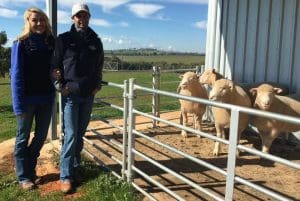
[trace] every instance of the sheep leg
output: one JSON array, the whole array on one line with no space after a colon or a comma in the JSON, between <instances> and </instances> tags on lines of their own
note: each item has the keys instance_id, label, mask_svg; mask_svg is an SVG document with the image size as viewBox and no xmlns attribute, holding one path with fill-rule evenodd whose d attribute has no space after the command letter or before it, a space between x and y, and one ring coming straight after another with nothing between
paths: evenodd
<instances>
[{"instance_id":1,"label":"sheep leg","mask_svg":"<svg viewBox=\"0 0 300 201\"><path fill-rule=\"evenodd\" d=\"M188 120L187 115L187 113L182 111L181 113L182 115L182 120L183 118L182 123L182 125L186 127L187 125ZM182 129L181 134L185 139L187 136L187 132L184 130L183 131Z\"/></svg>"},{"instance_id":2,"label":"sheep leg","mask_svg":"<svg viewBox=\"0 0 300 201\"><path fill-rule=\"evenodd\" d=\"M194 120L194 129L197 130L201 131L201 119L199 115L198 114L194 114L193 116ZM200 134L199 136L198 134L197 137L201 138Z\"/></svg>"},{"instance_id":3,"label":"sheep leg","mask_svg":"<svg viewBox=\"0 0 300 201\"><path fill-rule=\"evenodd\" d=\"M273 130L269 133L260 133L260 134L262 141L262 152L267 153L269 153L269 150L272 144L272 143L276 137L277 137L279 133L276 131Z\"/></svg>"},{"instance_id":4,"label":"sheep leg","mask_svg":"<svg viewBox=\"0 0 300 201\"><path fill-rule=\"evenodd\" d=\"M216 132L216 136L219 138L221 138L224 134L224 132L223 127L217 124L215 124L217 134ZM216 140L214 147L213 154L214 156L218 156L220 151L221 145L221 143L217 141Z\"/></svg>"}]
</instances>

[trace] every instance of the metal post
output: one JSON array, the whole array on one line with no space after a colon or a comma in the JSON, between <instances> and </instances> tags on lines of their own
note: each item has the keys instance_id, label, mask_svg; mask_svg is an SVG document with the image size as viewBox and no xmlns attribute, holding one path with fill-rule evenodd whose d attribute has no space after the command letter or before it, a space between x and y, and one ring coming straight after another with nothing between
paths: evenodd
<instances>
[{"instance_id":1,"label":"metal post","mask_svg":"<svg viewBox=\"0 0 300 201\"><path fill-rule=\"evenodd\" d=\"M227 168L226 186L225 199L226 201L230 201L233 200L234 182L235 173L236 159L237 148L238 134L239 113L239 111L235 109L231 109L230 127L229 142Z\"/></svg>"},{"instance_id":2,"label":"metal post","mask_svg":"<svg viewBox=\"0 0 300 201\"><path fill-rule=\"evenodd\" d=\"M127 153L127 149L126 151L127 145L127 137L128 119L128 84L129 84L128 80L124 80L124 84L123 99L123 109L124 107L123 116L123 137L122 158L122 168L121 172L122 176L122 179L125 180L126 174L126 169L127 161L126 163Z\"/></svg>"},{"instance_id":3,"label":"metal post","mask_svg":"<svg viewBox=\"0 0 300 201\"><path fill-rule=\"evenodd\" d=\"M129 81L128 106L128 162L127 171L128 169L127 176L127 182L130 183L132 182L133 178L132 166L134 165L134 155L132 151L132 150L134 147L134 136L133 132L132 132L135 127L135 116L133 112L134 107L135 97L134 89L135 79L133 78L132 77Z\"/></svg>"},{"instance_id":4,"label":"metal post","mask_svg":"<svg viewBox=\"0 0 300 201\"><path fill-rule=\"evenodd\" d=\"M196 69L196 74L199 75L201 74L201 66L200 68L197 64Z\"/></svg>"},{"instance_id":5,"label":"metal post","mask_svg":"<svg viewBox=\"0 0 300 201\"><path fill-rule=\"evenodd\" d=\"M46 0L46 8L47 12L52 28L52 32L55 37L57 34L57 0ZM53 140L57 139L57 98L55 95L54 105L53 103L52 117L50 125L51 140Z\"/></svg>"},{"instance_id":6,"label":"metal post","mask_svg":"<svg viewBox=\"0 0 300 201\"><path fill-rule=\"evenodd\" d=\"M159 112L160 106L160 95L155 93L153 93L152 98L152 114L156 117L160 117L160 110ZM153 66L152 81L153 79L152 88L155 89L160 89L160 67ZM152 127L155 128L159 122L153 119L152 122Z\"/></svg>"}]
</instances>

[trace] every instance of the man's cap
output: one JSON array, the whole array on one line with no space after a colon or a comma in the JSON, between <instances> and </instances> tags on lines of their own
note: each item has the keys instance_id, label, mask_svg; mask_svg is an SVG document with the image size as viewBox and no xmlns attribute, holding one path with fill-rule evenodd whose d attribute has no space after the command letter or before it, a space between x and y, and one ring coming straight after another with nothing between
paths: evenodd
<instances>
[{"instance_id":1,"label":"man's cap","mask_svg":"<svg viewBox=\"0 0 300 201\"><path fill-rule=\"evenodd\" d=\"M74 4L72 8L72 18L78 13L82 11L87 12L89 14L90 14L89 9L87 5L82 3L76 3L78 4Z\"/></svg>"}]
</instances>

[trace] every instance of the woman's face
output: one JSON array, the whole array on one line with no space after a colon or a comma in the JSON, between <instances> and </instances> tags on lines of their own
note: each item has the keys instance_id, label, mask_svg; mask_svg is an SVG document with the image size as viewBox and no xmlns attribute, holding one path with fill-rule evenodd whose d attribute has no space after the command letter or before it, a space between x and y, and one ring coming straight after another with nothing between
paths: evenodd
<instances>
[{"instance_id":1,"label":"woman's face","mask_svg":"<svg viewBox=\"0 0 300 201\"><path fill-rule=\"evenodd\" d=\"M31 32L35 33L39 33L40 34L45 32L46 28L46 22L44 18L41 14L34 12L32 12L28 20L30 25L30 28Z\"/></svg>"}]
</instances>

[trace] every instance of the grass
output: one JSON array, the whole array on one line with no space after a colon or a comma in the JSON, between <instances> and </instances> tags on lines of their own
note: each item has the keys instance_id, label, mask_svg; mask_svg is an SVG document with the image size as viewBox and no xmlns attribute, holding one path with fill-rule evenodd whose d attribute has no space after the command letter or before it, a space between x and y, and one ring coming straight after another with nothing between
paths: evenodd
<instances>
[{"instance_id":1,"label":"grass","mask_svg":"<svg viewBox=\"0 0 300 201\"><path fill-rule=\"evenodd\" d=\"M88 181L77 190L81 192L85 192L84 196L78 198L74 198L74 200L83 201L87 200L112 201L118 200L127 201L131 201L138 200L137 194L133 193L133 189L125 182L119 180L106 172L101 171L98 166L90 162L83 162L84 171L84 176ZM34 200L39 201L51 201L64 200L64 195L59 192L51 193L41 197L39 190L34 190L30 192L25 192L21 191L16 182L15 173L12 168L10 168L0 172L0 201L4 200L19 201L30 201ZM16 119L12 109L10 86L10 81L6 78L0 78L0 110L0 142L15 136L16 130ZM135 78L138 85L152 88L152 72L105 72L103 76L103 80L115 83L123 84L124 80L131 78ZM122 106L123 102L123 93L122 89L108 86L103 86L101 91L97 95L96 97L117 105ZM122 112L102 104L95 104L94 106L92 119L96 119L100 116L102 118L115 118L122 117ZM161 89L166 91L175 92L179 81L178 74L174 73L163 73L161 76ZM142 97L142 92L138 91L137 90L136 109L146 112L151 112L151 104L152 98L151 94L144 94ZM162 110L171 110L179 108L178 100L161 96Z\"/></svg>"},{"instance_id":2,"label":"grass","mask_svg":"<svg viewBox=\"0 0 300 201\"><path fill-rule=\"evenodd\" d=\"M11 97L10 80L7 78L0 78L0 142L11 138L15 136L16 132L16 119L14 114L13 114ZM105 81L121 84L123 84L125 80L132 78L136 78L136 84L146 87L152 88L152 71L147 71L145 72L104 72L103 77ZM123 90L115 87L103 86L101 91L97 94L96 98L100 98L101 100L109 102L119 106L123 106ZM98 117L105 118L118 118L122 117L122 112L107 106L103 104L95 104L94 107L92 120ZM176 89L179 82L178 74L174 73L161 73L161 90L172 92L176 92ZM151 105L152 97L150 93L146 94L140 91L137 91L136 108L144 112L151 112ZM171 110L178 109L179 105L178 100L165 96L161 96L161 110Z\"/></svg>"},{"instance_id":3,"label":"grass","mask_svg":"<svg viewBox=\"0 0 300 201\"><path fill-rule=\"evenodd\" d=\"M82 174L83 178L85 178L83 185L76 189L80 196L76 198L72 198L72 200L77 201L91 201L89 200L98 201L134 201L139 200L139 195L134 193L134 191L127 183L117 179L109 173L103 170L92 162L84 158L82 164L83 169ZM30 191L24 191L20 189L16 181L15 174L14 170L6 164L1 167L0 176L0 201L50 201L67 200L64 194L59 191L49 193L41 196L41 193L39 189L37 189Z\"/></svg>"},{"instance_id":4,"label":"grass","mask_svg":"<svg viewBox=\"0 0 300 201\"><path fill-rule=\"evenodd\" d=\"M205 60L205 56L201 55L163 55L143 56L133 56L117 55L121 60L129 62L165 62L168 64L176 63L191 64L196 64L194 63L200 64L204 64Z\"/></svg>"}]
</instances>

